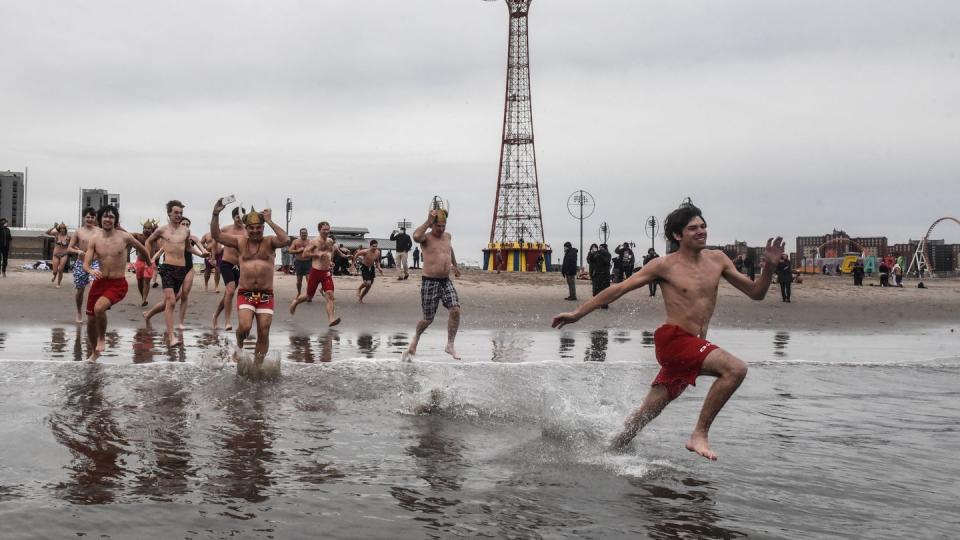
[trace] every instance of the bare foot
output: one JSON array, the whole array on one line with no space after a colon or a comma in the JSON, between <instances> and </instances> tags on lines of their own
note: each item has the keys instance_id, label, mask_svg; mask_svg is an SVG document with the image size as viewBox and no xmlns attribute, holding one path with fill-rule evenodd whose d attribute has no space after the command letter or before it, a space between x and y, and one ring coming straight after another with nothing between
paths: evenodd
<instances>
[{"instance_id":1,"label":"bare foot","mask_svg":"<svg viewBox=\"0 0 960 540\"><path fill-rule=\"evenodd\" d=\"M708 459L715 461L718 459L717 455L710 449L707 436L706 435L694 432L686 444L687 450L698 454Z\"/></svg>"},{"instance_id":2,"label":"bare foot","mask_svg":"<svg viewBox=\"0 0 960 540\"><path fill-rule=\"evenodd\" d=\"M143 311L142 314L143 320L144 318L145 323L149 324L150 322L150 320L149 311Z\"/></svg>"},{"instance_id":3,"label":"bare foot","mask_svg":"<svg viewBox=\"0 0 960 540\"><path fill-rule=\"evenodd\" d=\"M233 328L232 324L226 324L224 328L225 331L232 331L233 329Z\"/></svg>"},{"instance_id":4,"label":"bare foot","mask_svg":"<svg viewBox=\"0 0 960 540\"><path fill-rule=\"evenodd\" d=\"M83 322L82 315L78 313L75 319L75 323L80 324L84 323Z\"/></svg>"},{"instance_id":5,"label":"bare foot","mask_svg":"<svg viewBox=\"0 0 960 540\"><path fill-rule=\"evenodd\" d=\"M100 353L95 350L91 352L91 353L86 359L87 362L94 362L99 358L100 354Z\"/></svg>"},{"instance_id":6,"label":"bare foot","mask_svg":"<svg viewBox=\"0 0 960 540\"><path fill-rule=\"evenodd\" d=\"M609 450L616 452L621 451L632 441L636 434L628 431L624 430L612 438L608 446Z\"/></svg>"},{"instance_id":7,"label":"bare foot","mask_svg":"<svg viewBox=\"0 0 960 540\"><path fill-rule=\"evenodd\" d=\"M182 341L175 337L171 337L169 341L169 343L168 347L171 348L177 347L181 345Z\"/></svg>"},{"instance_id":8,"label":"bare foot","mask_svg":"<svg viewBox=\"0 0 960 540\"><path fill-rule=\"evenodd\" d=\"M341 321L341 320L339 317L334 320L330 322L328 326L331 327L338 325Z\"/></svg>"},{"instance_id":9,"label":"bare foot","mask_svg":"<svg viewBox=\"0 0 960 540\"><path fill-rule=\"evenodd\" d=\"M296 300L292 301L289 307L289 311L291 315L294 315L296 311L297 305L297 301Z\"/></svg>"},{"instance_id":10,"label":"bare foot","mask_svg":"<svg viewBox=\"0 0 960 540\"><path fill-rule=\"evenodd\" d=\"M177 327L181 331L186 329L186 327L183 323L179 323Z\"/></svg>"},{"instance_id":11,"label":"bare foot","mask_svg":"<svg viewBox=\"0 0 960 540\"><path fill-rule=\"evenodd\" d=\"M461 360L461 358L457 353L454 348L454 347L453 343L448 343L446 347L445 348L445 352L452 356L453 358L457 360Z\"/></svg>"},{"instance_id":12,"label":"bare foot","mask_svg":"<svg viewBox=\"0 0 960 540\"><path fill-rule=\"evenodd\" d=\"M59 285L58 283L56 286L57 289L60 289L61 287L60 283Z\"/></svg>"},{"instance_id":13,"label":"bare foot","mask_svg":"<svg viewBox=\"0 0 960 540\"><path fill-rule=\"evenodd\" d=\"M412 361L414 356L416 352L417 351L408 349L409 350L404 351L401 356L401 361Z\"/></svg>"},{"instance_id":14,"label":"bare foot","mask_svg":"<svg viewBox=\"0 0 960 540\"><path fill-rule=\"evenodd\" d=\"M105 340L101 339L102 340L98 340L95 350L96 351L98 357L105 349Z\"/></svg>"}]
</instances>

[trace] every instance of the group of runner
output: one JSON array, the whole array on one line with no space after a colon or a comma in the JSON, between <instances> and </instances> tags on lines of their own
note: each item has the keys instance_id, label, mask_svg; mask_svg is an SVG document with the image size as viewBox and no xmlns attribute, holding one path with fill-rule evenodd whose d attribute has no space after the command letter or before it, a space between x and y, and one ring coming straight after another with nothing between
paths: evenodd
<instances>
[{"instance_id":1,"label":"group of runner","mask_svg":"<svg viewBox=\"0 0 960 540\"><path fill-rule=\"evenodd\" d=\"M179 345L173 326L175 302L181 301L181 328L193 270L192 255L202 256L219 269L225 288L212 322L215 329L221 312L225 315L225 329L231 329L232 296L236 291L238 313L237 344L241 349L256 321L255 360L262 360L267 353L275 300L273 287L276 249L287 247L295 257L298 296L288 305L291 316L320 289L325 297L328 326L337 326L332 271L333 253L360 258L363 281L356 293L360 302L370 290L379 267L380 254L376 242L352 255L330 237L330 224L321 220L316 238L310 239L305 228L292 243L283 229L272 221L271 211L232 209L233 223L221 228L218 217L225 208L222 198L214 205L209 232L199 240L190 234L189 223L183 216L183 204L175 200L167 203L168 224L145 223L143 233L132 234L119 227L119 213L113 205L84 212L84 225L68 238L58 224L47 233L56 234L55 270L67 254L83 254L83 266L74 271L78 323L85 287L93 280L86 308L92 361L104 351L107 311L127 293L125 271L130 248L138 251L137 278L145 306L152 260L162 252L165 261L158 268L165 298L144 315L145 320L164 310L168 345ZM602 291L574 311L556 315L551 323L556 329L575 322L600 307L611 304L629 291L657 282L662 288L667 320L654 334L656 357L661 367L641 405L626 418L623 430L611 441L612 448L622 448L702 374L718 378L708 391L686 449L711 460L718 458L709 445L708 434L715 417L746 377L747 364L705 339L715 307L721 277L755 301L764 299L785 246L781 238L767 240L762 271L755 281L743 276L723 252L706 249L706 222L698 208L687 203L670 214L664 222L665 237L679 246L674 253L655 259L629 278ZM432 322L441 301L449 311L446 353L459 360L454 344L460 321L460 301L449 274L460 275L450 236L446 231L447 211L434 209L412 235L425 256L421 292L422 317L403 357L406 361L416 354L420 337ZM265 224L273 230L274 236L264 236ZM306 291L302 290L302 277L307 277Z\"/></svg>"}]
</instances>

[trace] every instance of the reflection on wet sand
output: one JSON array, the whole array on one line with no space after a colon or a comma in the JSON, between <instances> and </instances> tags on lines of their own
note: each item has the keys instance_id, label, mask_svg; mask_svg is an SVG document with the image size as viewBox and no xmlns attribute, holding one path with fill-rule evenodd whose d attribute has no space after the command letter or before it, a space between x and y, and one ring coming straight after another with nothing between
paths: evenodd
<instances>
[{"instance_id":1,"label":"reflection on wet sand","mask_svg":"<svg viewBox=\"0 0 960 540\"><path fill-rule=\"evenodd\" d=\"M637 514L650 524L649 534L651 538L664 539L687 538L736 538L748 536L742 532L722 527L716 524L721 518L716 511L717 505L710 495L711 488L707 482L685 477L678 482L691 488L681 493L668 487L634 479L630 483L644 492L627 496L636 501Z\"/></svg>"},{"instance_id":2,"label":"reflection on wet sand","mask_svg":"<svg viewBox=\"0 0 960 540\"><path fill-rule=\"evenodd\" d=\"M444 418L430 414L413 417L411 421L412 427L416 432L416 445L407 446L405 453L413 458L417 469L417 477L426 482L426 489L398 486L391 487L390 493L397 500L400 507L416 514L425 514L415 518L431 530L448 530L455 525L442 516L447 509L461 504L462 500L450 496L455 492L460 492L463 480L463 472L468 466L463 459L462 440Z\"/></svg>"},{"instance_id":3,"label":"reflection on wet sand","mask_svg":"<svg viewBox=\"0 0 960 540\"><path fill-rule=\"evenodd\" d=\"M409 335L405 333L397 333L389 335L387 345L391 353L397 354L401 354L406 351L409 345Z\"/></svg>"},{"instance_id":4,"label":"reflection on wet sand","mask_svg":"<svg viewBox=\"0 0 960 540\"><path fill-rule=\"evenodd\" d=\"M790 336L789 332L783 331L779 331L775 333L773 341L774 347L774 356L784 357L787 355L785 351L790 340Z\"/></svg>"},{"instance_id":5,"label":"reflection on wet sand","mask_svg":"<svg viewBox=\"0 0 960 540\"><path fill-rule=\"evenodd\" d=\"M528 350L530 346L529 336L512 333L498 333L493 334L491 340L492 350L491 361L498 362L522 362L528 359Z\"/></svg>"},{"instance_id":6,"label":"reflection on wet sand","mask_svg":"<svg viewBox=\"0 0 960 540\"><path fill-rule=\"evenodd\" d=\"M584 361L591 361L602 362L606 360L607 349L609 344L609 332L606 328L599 330L590 331L590 344L586 351Z\"/></svg>"},{"instance_id":7,"label":"reflection on wet sand","mask_svg":"<svg viewBox=\"0 0 960 540\"><path fill-rule=\"evenodd\" d=\"M375 340L372 334L366 333L360 333L356 339L356 345L361 355L367 358L374 358L376 352L379 347L379 338Z\"/></svg>"},{"instance_id":8,"label":"reflection on wet sand","mask_svg":"<svg viewBox=\"0 0 960 540\"><path fill-rule=\"evenodd\" d=\"M327 362L331 362L333 357L333 351L335 344L339 344L339 335L337 330L331 329L324 334L316 336L319 349L319 357L313 347L311 335L295 334L290 334L289 338L290 344L290 348L287 355L287 359L291 361L304 363Z\"/></svg>"},{"instance_id":9,"label":"reflection on wet sand","mask_svg":"<svg viewBox=\"0 0 960 540\"><path fill-rule=\"evenodd\" d=\"M7 334L4 332L0 332L0 351L4 350L7 338Z\"/></svg>"},{"instance_id":10,"label":"reflection on wet sand","mask_svg":"<svg viewBox=\"0 0 960 540\"><path fill-rule=\"evenodd\" d=\"M133 489L136 494L147 496L155 500L169 501L176 500L174 496L189 493L189 480L195 472L191 465L188 434L189 420L187 391L179 378L175 375L166 379L142 383L136 389L138 400L143 406L132 421L130 429L131 438L138 441L137 453L141 456L141 468L135 473L136 481Z\"/></svg>"},{"instance_id":11,"label":"reflection on wet sand","mask_svg":"<svg viewBox=\"0 0 960 540\"><path fill-rule=\"evenodd\" d=\"M137 329L133 337L133 363L137 364L144 363L151 363L154 359L154 347L155 343L153 330L147 328Z\"/></svg>"},{"instance_id":12,"label":"reflection on wet sand","mask_svg":"<svg viewBox=\"0 0 960 540\"><path fill-rule=\"evenodd\" d=\"M265 395L272 386L253 383L238 379L232 383L233 394L221 404L229 425L218 425L213 428L218 436L213 442L217 449L216 464L220 470L211 475L211 492L252 502L261 502L268 499L268 490L272 484L270 467L278 460L272 449L275 436L269 417L264 411ZM251 516L236 516L246 519Z\"/></svg>"},{"instance_id":13,"label":"reflection on wet sand","mask_svg":"<svg viewBox=\"0 0 960 540\"><path fill-rule=\"evenodd\" d=\"M46 419L55 440L68 449L72 456L71 463L67 466L69 479L55 486L56 494L70 502L81 504L101 504L116 501L116 491L123 488L124 456L129 453L127 441L113 415L113 404L105 398L105 382L104 366L92 363L76 375L76 379L66 384L64 388L65 398L59 409Z\"/></svg>"},{"instance_id":14,"label":"reflection on wet sand","mask_svg":"<svg viewBox=\"0 0 960 540\"><path fill-rule=\"evenodd\" d=\"M642 333L641 344L643 348L654 348L655 345L654 334L655 333L645 330Z\"/></svg>"},{"instance_id":15,"label":"reflection on wet sand","mask_svg":"<svg viewBox=\"0 0 960 540\"><path fill-rule=\"evenodd\" d=\"M570 359L574 358L573 352L576 342L572 334L565 332L560 335L559 356L562 359Z\"/></svg>"}]
</instances>

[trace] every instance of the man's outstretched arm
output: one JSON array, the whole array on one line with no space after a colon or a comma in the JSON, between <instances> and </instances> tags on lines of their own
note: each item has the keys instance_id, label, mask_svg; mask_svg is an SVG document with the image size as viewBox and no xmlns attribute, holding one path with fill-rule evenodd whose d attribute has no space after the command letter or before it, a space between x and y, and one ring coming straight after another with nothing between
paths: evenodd
<instances>
[{"instance_id":1,"label":"man's outstretched arm","mask_svg":"<svg viewBox=\"0 0 960 540\"><path fill-rule=\"evenodd\" d=\"M784 249L784 244L781 237L768 239L763 256L764 262L761 272L755 281L750 280L747 276L739 272L733 262L725 256L724 267L722 275L728 282L753 300L763 300L770 286L776 265L779 261Z\"/></svg>"}]
</instances>

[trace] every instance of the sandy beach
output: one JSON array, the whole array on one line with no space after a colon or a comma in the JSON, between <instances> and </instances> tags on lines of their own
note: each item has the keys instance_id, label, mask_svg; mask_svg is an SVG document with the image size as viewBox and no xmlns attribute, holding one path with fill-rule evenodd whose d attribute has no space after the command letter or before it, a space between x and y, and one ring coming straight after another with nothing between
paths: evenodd
<instances>
[{"instance_id":1,"label":"sandy beach","mask_svg":"<svg viewBox=\"0 0 960 540\"><path fill-rule=\"evenodd\" d=\"M764 301L752 301L722 281L712 328L777 329L809 331L882 330L912 329L927 326L948 326L957 324L960 316L960 279L926 279L927 289L916 289L916 279L906 280L902 289L869 286L879 280L867 278L865 287L853 287L851 277L812 276L793 286L792 303L781 303L778 285L773 284ZM462 329L494 329L498 328L547 329L552 315L574 308L577 303L563 300L567 290L560 274L495 274L467 269L455 282L463 307ZM342 317L341 329L413 329L419 317L419 270L406 281L397 281L395 270L388 270L378 277L364 304L358 304L355 293L360 281L359 276L335 276L338 315ZM0 281L0 299L4 306L3 323L44 324L70 324L73 320L74 289L70 273L65 275L60 290L51 285L49 273L18 268L23 261L12 261L7 278ZM645 287L627 295L606 311L596 311L577 326L604 328L654 329L663 320L662 298L650 297ZM319 297L311 304L303 304L293 319L285 309L296 293L296 277L277 273L275 280L278 310L272 328L282 330L287 326L326 328L325 317ZM186 325L194 329L208 327L219 296L203 290L202 274L196 276ZM137 327L143 324L134 275L129 274L130 291L124 301L109 312L110 326ZM590 297L590 282L578 281L579 302ZM429 332L442 331L447 317L441 308L437 321ZM160 300L160 288L150 290L151 304ZM162 315L153 319L153 326L163 326Z\"/></svg>"}]
</instances>

